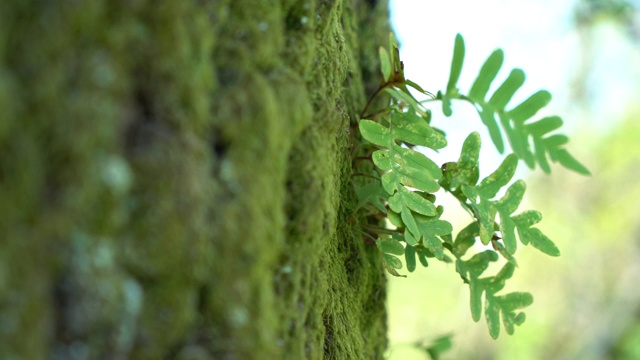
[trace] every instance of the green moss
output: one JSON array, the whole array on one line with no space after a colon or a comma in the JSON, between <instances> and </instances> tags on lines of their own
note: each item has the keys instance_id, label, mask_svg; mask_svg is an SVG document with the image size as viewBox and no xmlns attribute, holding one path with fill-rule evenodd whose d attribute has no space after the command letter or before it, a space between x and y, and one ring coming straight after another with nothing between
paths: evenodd
<instances>
[{"instance_id":1,"label":"green moss","mask_svg":"<svg viewBox=\"0 0 640 360\"><path fill-rule=\"evenodd\" d=\"M155 359L162 358L175 351L176 346L182 343L196 323L197 316L198 294L197 289L191 284L181 282L181 279L176 279L172 282L164 281L160 284L149 285L145 286L144 301L137 328L136 344L130 356L133 359Z\"/></svg>"},{"instance_id":2,"label":"green moss","mask_svg":"<svg viewBox=\"0 0 640 360\"><path fill-rule=\"evenodd\" d=\"M384 279L376 250L365 245L350 219L353 202L349 126L376 80L376 45L384 43L388 29L385 3L355 1L287 0L274 5L272 1L92 1L56 6L34 1L1 1L0 7L0 87L0 237L0 275L0 296L0 357L28 359L117 356L136 358L331 358L335 359L380 358L385 346Z\"/></svg>"}]
</instances>

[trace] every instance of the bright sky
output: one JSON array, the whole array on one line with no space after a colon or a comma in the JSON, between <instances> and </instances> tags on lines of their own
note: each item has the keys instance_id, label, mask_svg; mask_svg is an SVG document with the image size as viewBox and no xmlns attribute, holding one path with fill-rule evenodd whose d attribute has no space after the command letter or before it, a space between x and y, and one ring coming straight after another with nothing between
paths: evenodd
<instances>
[{"instance_id":1,"label":"bright sky","mask_svg":"<svg viewBox=\"0 0 640 360\"><path fill-rule=\"evenodd\" d=\"M514 97L514 101L520 101L542 88L549 90L555 96L547 111L558 110L559 98L565 92L569 71L568 56L575 47L575 41L572 37L571 17L572 1L560 0L512 1L500 0L462 1L391 0L392 23L401 46L401 58L404 62L406 76L434 93L446 86L448 78L454 40L456 33L461 33L465 39L466 55L459 87L465 91L469 89L483 63L493 50L501 47L505 52L505 62L495 84L504 79L512 68L521 67L527 75L527 81ZM456 161L462 142L471 129L479 131L483 139L483 150L481 154L481 162L486 176L498 166L502 157L498 156L482 123L471 107L461 102L455 110L452 118L440 118L440 110L434 109L434 124L449 133L450 146L442 152L442 158L436 162Z\"/></svg>"},{"instance_id":2,"label":"bright sky","mask_svg":"<svg viewBox=\"0 0 640 360\"><path fill-rule=\"evenodd\" d=\"M467 1L391 0L391 6L393 26L400 41L408 72L428 86L442 87L447 81L450 58L455 34L460 32L466 40L467 54L461 85L469 84L488 55L497 48L504 48L506 55L505 68L523 67L530 78L521 91L536 90L542 86L552 89L561 86L562 74L567 72L569 54L574 51L575 45L571 21L573 1L561 0L512 1L500 0ZM441 54L450 54L446 58Z\"/></svg>"},{"instance_id":3,"label":"bright sky","mask_svg":"<svg viewBox=\"0 0 640 360\"><path fill-rule=\"evenodd\" d=\"M638 86L628 79L640 79L640 58L637 48L621 41L615 30L609 31L605 28L597 33L596 46L605 45L597 52L589 82L597 90L592 92L594 109L570 109L570 86L578 69L582 52L580 38L572 19L576 0L538 0L534 1L492 0L477 1L391 0L392 24L401 46L401 58L404 62L406 76L433 93L446 87L455 35L460 32L465 39L466 55L459 86L464 91L468 91L482 64L493 50L501 47L505 52L505 63L494 84L499 84L514 67L522 68L528 76L525 85L515 94L514 101L520 102L539 89L547 89L553 94L553 100L538 116L561 115L565 121L565 133L583 127L609 127L613 119L629 109L624 104L633 102ZM471 130L478 130L483 138L483 151L480 156L488 175L500 162L483 125L470 107L463 103L456 107L452 118L438 118L440 111L434 111L434 125L449 133L450 146L442 152L442 158L436 157L437 162L456 160L462 141ZM524 170L527 166L521 165L518 170Z\"/></svg>"}]
</instances>

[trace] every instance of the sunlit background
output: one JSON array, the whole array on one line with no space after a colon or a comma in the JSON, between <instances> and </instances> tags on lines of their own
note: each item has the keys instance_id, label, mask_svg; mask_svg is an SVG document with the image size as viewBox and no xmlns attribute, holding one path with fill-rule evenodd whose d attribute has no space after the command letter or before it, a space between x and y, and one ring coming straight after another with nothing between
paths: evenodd
<instances>
[{"instance_id":1,"label":"sunlit background","mask_svg":"<svg viewBox=\"0 0 640 360\"><path fill-rule=\"evenodd\" d=\"M519 210L539 209L545 217L539 227L557 243L563 255L552 259L530 247L519 247L517 255L519 266L505 291L528 291L534 294L534 304L526 309L527 321L511 337L502 332L498 340L491 340L483 317L477 324L471 320L468 287L462 283L453 266L432 261L428 269L419 269L407 278L390 278L389 313L390 360L430 359L426 353L409 345L422 340L425 344L441 336L452 334L453 346L440 359L640 359L640 2L620 0L454 1L428 0L392 0L390 5L394 30L399 40L406 76L434 93L446 87L455 33L461 33L465 39L467 51L459 87L468 91L483 62L495 48L505 50L505 64L497 80L504 79L511 68L518 67L526 71L527 80L513 101L523 100L541 87L551 91L555 99L539 116L559 114L565 121L564 132L570 136L569 150L593 171L593 177L584 177L555 166L550 177L521 165L518 174L529 184L524 205ZM434 124L447 132L451 141L448 149L434 156L441 162L456 161L463 138L472 130L478 130L484 139L480 163L487 176L501 161L475 111L467 104L454 104L454 117L444 119L434 108ZM453 211L457 205L440 196L439 200L449 212L448 218L458 230L472 220L463 211Z\"/></svg>"}]
</instances>

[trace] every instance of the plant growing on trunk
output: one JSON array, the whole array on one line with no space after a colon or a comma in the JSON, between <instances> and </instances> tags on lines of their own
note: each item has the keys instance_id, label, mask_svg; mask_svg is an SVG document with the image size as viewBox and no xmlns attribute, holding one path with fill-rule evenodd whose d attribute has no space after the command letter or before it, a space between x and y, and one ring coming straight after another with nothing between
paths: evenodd
<instances>
[{"instance_id":1,"label":"plant growing on trunk","mask_svg":"<svg viewBox=\"0 0 640 360\"><path fill-rule=\"evenodd\" d=\"M382 253L385 268L394 276L402 276L397 271L403 268L402 256L409 272L414 271L418 263L426 267L431 259L455 263L455 269L470 289L470 307L473 320L479 322L483 307L490 335L497 339L502 326L508 334L514 334L514 327L524 322L525 314L520 310L533 302L532 294L525 292L501 293L506 281L511 278L517 265L515 254L518 244L529 245L551 256L560 256L560 251L550 239L534 226L543 218L539 212L530 210L516 213L527 187L522 179L512 182L519 160L531 168L538 166L546 173L551 173L550 161L587 176L590 172L566 150L567 136L553 132L563 124L560 117L552 116L534 119L535 114L550 102L552 96L545 90L538 91L518 105L507 108L512 97L525 81L523 70L514 69L492 95L488 91L502 66L504 57L502 50L495 50L485 62L469 91L461 92L457 87L464 60L465 49L463 37L457 34L447 89L434 95L406 78L395 39L390 35L389 51L381 47L379 51L383 80L364 108L358 126L360 135L364 140L356 149L357 156L353 164L357 175L356 188L359 199L358 209L366 215L367 220L363 227L366 238L373 240ZM479 166L480 135L473 131L465 140L458 160L439 165L414 147L421 146L437 150L447 146L446 134L431 124L431 113L425 106L426 102L440 101L444 116L452 115L452 100L463 100L471 103L488 129L495 147L503 154L507 148L503 136L508 140L511 152L493 173L479 180ZM454 237L452 224L440 218L445 209L436 203L435 193L442 190L454 196L474 220ZM496 275L485 274L491 262L498 261L501 256L506 262ZM414 98L409 88L430 97L423 102ZM471 248L478 242L485 246L485 250L473 253ZM381 98L384 103L378 109L372 110ZM502 196L497 196L503 188L507 188Z\"/></svg>"}]
</instances>

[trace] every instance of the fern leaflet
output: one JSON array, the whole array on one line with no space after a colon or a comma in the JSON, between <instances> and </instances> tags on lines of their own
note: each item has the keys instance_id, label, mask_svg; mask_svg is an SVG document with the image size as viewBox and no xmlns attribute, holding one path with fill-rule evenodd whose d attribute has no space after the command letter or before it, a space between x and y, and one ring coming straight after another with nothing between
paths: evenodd
<instances>
[{"instance_id":1,"label":"fern leaflet","mask_svg":"<svg viewBox=\"0 0 640 360\"><path fill-rule=\"evenodd\" d=\"M574 158L563 146L568 142L568 138L562 134L549 135L558 128L563 124L561 118L557 116L545 117L537 121L532 121L533 116L551 101L551 94L545 90L538 91L518 105L507 111L506 107L519 88L525 83L525 73L519 69L513 69L507 78L487 100L488 91L502 66L504 59L503 50L496 50L491 54L482 67L468 94L462 94L456 86L462 69L465 52L464 39L458 34L456 38L449 81L445 93L439 92L437 98L442 100L443 113L447 116L452 115L451 101L455 99L467 100L475 106L483 122L489 131L491 138L499 152L503 153L505 149L500 127L505 134L515 154L533 169L537 163L544 172L549 174L551 170L548 159L554 162L558 162L565 167L582 174L589 175L588 169Z\"/></svg>"}]
</instances>

